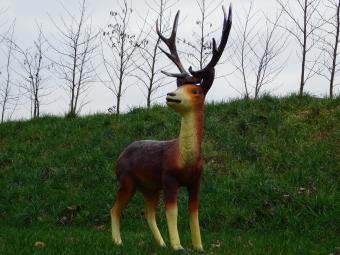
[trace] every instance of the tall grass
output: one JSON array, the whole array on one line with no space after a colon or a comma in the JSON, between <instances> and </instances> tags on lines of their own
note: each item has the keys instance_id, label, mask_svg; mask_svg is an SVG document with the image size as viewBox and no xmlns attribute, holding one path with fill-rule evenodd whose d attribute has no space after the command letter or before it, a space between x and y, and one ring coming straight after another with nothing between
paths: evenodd
<instances>
[{"instance_id":1,"label":"tall grass","mask_svg":"<svg viewBox=\"0 0 340 255\"><path fill-rule=\"evenodd\" d=\"M297 97L275 98L266 96L258 100L238 100L220 104L206 105L204 147L205 168L202 180L200 218L204 245L208 254L334 254L340 251L340 196L339 191L340 173L340 99L329 100L310 97ZM172 254L170 249L159 250L155 243L143 217L143 198L137 193L124 212L122 227L123 248L113 247L109 231L109 210L114 200L117 184L114 171L115 159L128 144L137 139L171 139L177 136L179 131L179 116L167 108L156 106L150 110L136 109L124 115L97 115L79 118L45 117L28 121L9 122L0 125L0 254ZM187 216L187 196L184 188L180 193L179 229L184 246L191 248ZM168 239L163 204L161 204L157 220L167 243ZM36 241L44 242L46 247L34 247Z\"/></svg>"}]
</instances>

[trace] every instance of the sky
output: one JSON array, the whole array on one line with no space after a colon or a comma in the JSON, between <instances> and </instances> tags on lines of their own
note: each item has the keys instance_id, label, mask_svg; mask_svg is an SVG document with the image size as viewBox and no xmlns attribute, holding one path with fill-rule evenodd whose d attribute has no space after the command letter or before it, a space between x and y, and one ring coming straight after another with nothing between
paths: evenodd
<instances>
[{"instance_id":1,"label":"sky","mask_svg":"<svg viewBox=\"0 0 340 255\"><path fill-rule=\"evenodd\" d=\"M43 31L47 38L52 38L56 31L50 17L58 21L58 17L63 15L62 3L70 10L77 10L78 0L59 1L55 0L0 0L2 8L7 10L0 19L7 24L16 18L15 35L16 42L23 47L30 47L37 34L37 24L41 24ZM283 57L285 68L268 90L272 94L280 96L289 94L298 91L299 86L300 64L298 56L298 50L292 38L290 39ZM88 103L82 110L81 114L91 114L99 112L104 112L116 102L113 95L102 83L93 83L86 99ZM235 74L224 77L216 80L207 97L207 101L227 101L241 96L236 90L242 91L242 85ZM45 98L41 110L42 114L66 114L68 106L68 98L65 92L57 85L61 82L51 75L46 82L51 88L52 94ZM198 8L195 0L179 0L171 9L174 14L179 8L181 12L178 37L186 37L198 28L195 23L198 18ZM118 0L88 0L88 10L91 14L94 27L100 29L105 28L109 22L110 10L116 10ZM122 99L122 107L124 112L132 108L146 105L146 101L140 89L136 86L130 86ZM249 7L251 0L234 0L232 4L234 12L233 19L233 28L229 38L236 38L234 25L245 17L244 11ZM316 76L306 84L306 91L316 96L324 96L328 91L328 84L326 80ZM254 0L254 8L259 12L263 12L270 17L277 11L277 6L274 0ZM142 14L152 15L145 3L146 0L131 0L132 6L135 11L132 24L140 22L135 14L144 15ZM17 118L30 118L30 103L20 103L12 117ZM165 104L165 94L176 89L175 81L158 92L159 98L153 103ZM210 18L212 23L217 27L221 26L223 18L223 12L218 8ZM232 67L229 63L216 67L217 74L232 72ZM263 21L256 20L257 24L251 24L260 29L265 27ZM220 30L218 30L215 35L219 41ZM227 6L231 3L226 0L222 3ZM217 4L220 0L212 0ZM225 51L226 55L231 54Z\"/></svg>"}]
</instances>

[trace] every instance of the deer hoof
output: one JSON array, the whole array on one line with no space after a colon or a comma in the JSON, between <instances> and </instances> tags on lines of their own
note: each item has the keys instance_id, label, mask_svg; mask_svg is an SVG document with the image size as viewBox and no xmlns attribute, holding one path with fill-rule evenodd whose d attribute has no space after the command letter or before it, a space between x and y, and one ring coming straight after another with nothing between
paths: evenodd
<instances>
[{"instance_id":1,"label":"deer hoof","mask_svg":"<svg viewBox=\"0 0 340 255\"><path fill-rule=\"evenodd\" d=\"M194 246L194 250L200 253L204 253L205 252L202 246Z\"/></svg>"},{"instance_id":2,"label":"deer hoof","mask_svg":"<svg viewBox=\"0 0 340 255\"><path fill-rule=\"evenodd\" d=\"M122 246L123 245L122 240L117 239L113 239L114 244L118 246Z\"/></svg>"},{"instance_id":3,"label":"deer hoof","mask_svg":"<svg viewBox=\"0 0 340 255\"><path fill-rule=\"evenodd\" d=\"M165 243L164 242L160 242L159 244L162 248L166 248L167 247Z\"/></svg>"},{"instance_id":4,"label":"deer hoof","mask_svg":"<svg viewBox=\"0 0 340 255\"><path fill-rule=\"evenodd\" d=\"M173 246L174 251L184 253L186 253L186 250L180 245L175 245L177 246Z\"/></svg>"}]
</instances>

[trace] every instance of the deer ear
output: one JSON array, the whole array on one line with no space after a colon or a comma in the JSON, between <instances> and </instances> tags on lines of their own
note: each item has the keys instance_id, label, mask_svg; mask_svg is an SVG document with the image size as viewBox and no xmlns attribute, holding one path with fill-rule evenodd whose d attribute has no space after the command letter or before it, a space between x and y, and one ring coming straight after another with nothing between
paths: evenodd
<instances>
[{"instance_id":1,"label":"deer ear","mask_svg":"<svg viewBox=\"0 0 340 255\"><path fill-rule=\"evenodd\" d=\"M204 95L206 95L210 89L214 81L215 75L215 70L213 67L210 71L209 69L209 73L206 74L202 80L202 81L201 85L203 90Z\"/></svg>"}]
</instances>

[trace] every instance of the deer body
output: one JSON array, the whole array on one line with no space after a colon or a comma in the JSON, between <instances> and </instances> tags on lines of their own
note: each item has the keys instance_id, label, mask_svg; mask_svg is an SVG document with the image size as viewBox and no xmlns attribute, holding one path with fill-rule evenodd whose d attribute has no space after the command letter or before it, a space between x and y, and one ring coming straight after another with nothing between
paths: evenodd
<instances>
[{"instance_id":1,"label":"deer body","mask_svg":"<svg viewBox=\"0 0 340 255\"><path fill-rule=\"evenodd\" d=\"M195 175L198 170L202 165L201 152L201 138L199 132L196 133L192 130L188 130L188 126L193 126L189 122L192 120L187 120L183 117L180 134L180 138L168 141L149 141L147 140L137 141L128 146L118 159L117 162L117 176L119 180L121 176L129 175L134 179L136 187L140 189L153 191L158 190L162 190L162 180L167 174L176 175L181 186L187 186L192 176L190 175Z\"/></svg>"},{"instance_id":2,"label":"deer body","mask_svg":"<svg viewBox=\"0 0 340 255\"><path fill-rule=\"evenodd\" d=\"M205 96L210 88L214 79L214 67L223 52L226 42L225 37L229 36L228 23L231 27L231 14L229 18L230 24L225 20L221 43L218 49L214 40L212 64L208 69L194 72L190 68L191 77L183 68L178 57L175 45L175 40L179 13L177 13L172 34L168 40L157 31L162 40L169 46L171 54L166 53L170 59L174 61L181 71L180 75L166 74L177 77L178 89L167 95L167 105L182 116L179 138L168 141L137 141L129 145L117 160L116 173L120 185L115 203L111 211L113 241L118 245L122 244L120 233L120 217L123 209L137 189L143 193L145 202L145 216L149 226L156 240L161 246L166 246L156 223L156 211L159 201L161 191L163 191L167 222L171 245L174 250L182 250L177 227L177 200L178 188L182 186L187 188L189 196L189 220L193 245L196 250L203 250L199 226L198 213L199 200L198 200L201 175L203 165L201 149L203 131L204 105ZM200 86L192 84L201 82Z\"/></svg>"}]
</instances>

